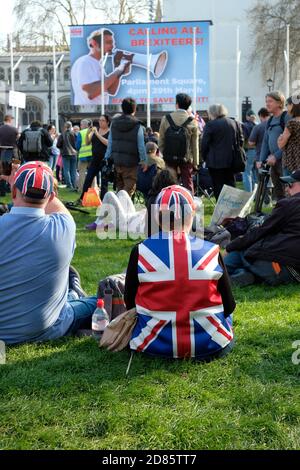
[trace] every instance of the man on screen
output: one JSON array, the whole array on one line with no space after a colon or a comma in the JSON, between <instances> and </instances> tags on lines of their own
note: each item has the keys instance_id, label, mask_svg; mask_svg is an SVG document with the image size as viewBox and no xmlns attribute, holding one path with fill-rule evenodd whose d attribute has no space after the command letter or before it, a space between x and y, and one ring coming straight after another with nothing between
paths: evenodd
<instances>
[{"instance_id":1,"label":"man on screen","mask_svg":"<svg viewBox=\"0 0 300 470\"><path fill-rule=\"evenodd\" d=\"M90 50L89 54L79 57L71 68L71 77L74 96L74 105L89 105L93 104L98 105L102 105L101 86L103 59L106 54L111 55L115 47L114 36L111 30L105 29L103 33L104 37L103 41L104 45L103 55L101 50L102 34L102 30L96 30L87 39L88 46ZM104 103L108 105L109 99L109 95L115 95L119 88L121 76L130 73L131 64L130 60L122 59L117 67L115 67L112 73L108 75L104 74Z\"/></svg>"}]
</instances>

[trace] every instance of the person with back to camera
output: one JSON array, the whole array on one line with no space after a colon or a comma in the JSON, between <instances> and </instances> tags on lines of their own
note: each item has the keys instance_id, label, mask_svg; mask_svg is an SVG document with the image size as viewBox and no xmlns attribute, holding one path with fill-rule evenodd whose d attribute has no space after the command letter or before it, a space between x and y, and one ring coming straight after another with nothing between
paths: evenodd
<instances>
[{"instance_id":1,"label":"person with back to camera","mask_svg":"<svg viewBox=\"0 0 300 470\"><path fill-rule=\"evenodd\" d=\"M221 104L217 104L209 107L209 113L210 121L206 124L204 128L201 147L202 157L209 171L212 181L215 198L218 199L224 184L235 188L235 176L232 167L236 142L242 147L244 140L242 130L240 124L235 120L228 118L228 110Z\"/></svg>"},{"instance_id":2,"label":"person with back to camera","mask_svg":"<svg viewBox=\"0 0 300 470\"><path fill-rule=\"evenodd\" d=\"M54 189L54 179L52 171L44 162L34 161L13 169L11 176L2 177L11 184L13 206L10 212L0 217L0 244L1 248L0 267L1 276L0 291L0 339L8 344L45 341L76 333L78 329L91 327L91 318L96 306L97 297L87 297L80 284L80 277L76 270L70 266L75 247L75 224L72 216L56 196Z\"/></svg>"},{"instance_id":3,"label":"person with back to camera","mask_svg":"<svg viewBox=\"0 0 300 470\"><path fill-rule=\"evenodd\" d=\"M136 245L131 252L126 275L124 299L128 310L135 307L137 312L137 322L132 333L130 348L135 351L157 356L173 358L193 358L206 361L226 355L233 348L232 314L235 308L235 302L231 290L229 279L217 245L188 235L192 226L195 207L194 201L188 189L175 185L163 189L156 199L156 215L161 231L157 234Z\"/></svg>"}]
</instances>

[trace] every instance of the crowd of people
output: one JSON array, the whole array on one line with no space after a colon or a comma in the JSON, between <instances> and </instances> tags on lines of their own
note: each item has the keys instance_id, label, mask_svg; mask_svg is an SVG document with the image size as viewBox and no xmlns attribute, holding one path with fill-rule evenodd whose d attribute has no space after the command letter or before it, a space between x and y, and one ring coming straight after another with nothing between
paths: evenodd
<instances>
[{"instance_id":1,"label":"crowd of people","mask_svg":"<svg viewBox=\"0 0 300 470\"><path fill-rule=\"evenodd\" d=\"M182 92L176 96L176 110L162 118L159 133L144 127L136 117L135 99L127 98L122 101L122 112L111 119L108 115L101 115L97 127L86 118L81 121L80 130L67 121L60 136L52 124L46 130L37 120L19 135L10 116L6 116L4 125L0 127L1 162L12 161L11 174L1 174L1 196L10 187L13 205L8 213L0 217L0 244L3 255L0 259L0 339L9 344L52 339L75 333L81 328L90 328L92 314L96 307L97 296L88 297L82 288L79 274L71 265L75 244L75 224L72 216L57 196L62 164L65 186L79 194L77 204L81 204L85 192L92 186L100 186L101 207L96 221L86 226L88 230L108 229L110 208L117 217L119 231L126 231L131 226L144 224L145 239L133 247L127 269L124 300L128 309L136 308L137 320L130 343L130 349L150 354L178 358L193 357L203 361L221 357L232 350L234 342L232 316L235 306L230 282L243 286L258 282L275 285L300 281L300 259L296 251L300 240L300 163L299 159L300 119L300 105L292 98L287 100L278 91L266 95L266 107L259 110L260 125L256 123L255 113L249 109L244 124L232 119L223 105L214 105L209 108L209 120L204 126L191 111L191 98ZM222 256L219 246L194 236L192 228L199 202L194 196L195 173L204 166L211 178L214 194L217 200L224 184L235 187L234 154L243 145L246 153L246 163L243 180L245 190L252 192L262 164L271 168L275 206L262 225L231 241ZM143 194L146 207L137 213L133 202L137 189ZM109 191L109 174L114 173L114 191ZM22 166L12 160L21 154Z\"/></svg>"}]
</instances>

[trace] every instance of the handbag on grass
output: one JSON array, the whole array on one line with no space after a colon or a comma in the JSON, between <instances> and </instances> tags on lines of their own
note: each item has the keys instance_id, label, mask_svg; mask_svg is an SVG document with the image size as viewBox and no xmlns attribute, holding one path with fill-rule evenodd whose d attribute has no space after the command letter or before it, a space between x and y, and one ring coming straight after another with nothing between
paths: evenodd
<instances>
[{"instance_id":1,"label":"handbag on grass","mask_svg":"<svg viewBox=\"0 0 300 470\"><path fill-rule=\"evenodd\" d=\"M135 308L134 308L121 314L111 321L104 330L99 346L105 348L110 351L114 351L117 352L123 350L128 344L131 338L132 332L136 323L137 319L137 314Z\"/></svg>"}]
</instances>

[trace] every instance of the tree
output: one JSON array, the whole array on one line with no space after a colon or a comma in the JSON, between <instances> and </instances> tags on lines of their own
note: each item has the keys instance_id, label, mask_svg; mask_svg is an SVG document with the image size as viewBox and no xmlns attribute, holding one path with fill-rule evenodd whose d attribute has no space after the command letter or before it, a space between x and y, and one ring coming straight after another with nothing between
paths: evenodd
<instances>
[{"instance_id":1,"label":"tree","mask_svg":"<svg viewBox=\"0 0 300 470\"><path fill-rule=\"evenodd\" d=\"M18 26L15 34L19 36L22 46L50 45L52 41L52 32L54 29L56 43L61 46L68 47L69 39L68 25L74 25L85 24L89 22L95 23L95 14L97 17L97 11L101 11L101 18L104 18L104 22L119 23L133 22L141 16L147 7L147 0L141 0L137 2L133 0L105 0L101 2L94 0L51 0L51 2L45 2L42 0L16 0L14 11L17 21ZM102 23L103 19L98 22Z\"/></svg>"},{"instance_id":2,"label":"tree","mask_svg":"<svg viewBox=\"0 0 300 470\"><path fill-rule=\"evenodd\" d=\"M296 74L300 59L300 4L299 0L280 0L271 3L267 0L258 0L255 6L247 11L251 33L253 40L253 45L249 59L249 64L252 69L260 63L263 79L270 77L273 79L275 89L282 82L285 72L284 50L286 49L286 37L287 25L290 24L290 53L291 79L297 79Z\"/></svg>"}]
</instances>

